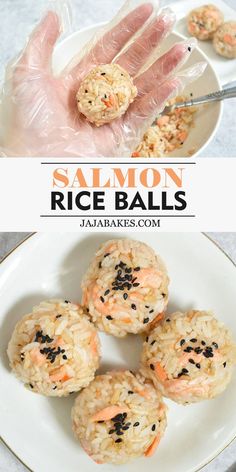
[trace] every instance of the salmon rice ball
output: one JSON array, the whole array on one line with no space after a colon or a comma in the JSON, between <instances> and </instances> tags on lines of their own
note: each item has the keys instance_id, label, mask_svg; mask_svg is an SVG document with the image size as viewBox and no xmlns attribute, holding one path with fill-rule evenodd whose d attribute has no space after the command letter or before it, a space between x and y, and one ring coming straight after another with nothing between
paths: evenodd
<instances>
[{"instance_id":1,"label":"salmon rice ball","mask_svg":"<svg viewBox=\"0 0 236 472\"><path fill-rule=\"evenodd\" d=\"M195 9L191 11L188 17L188 30L190 34L200 40L208 40L213 38L214 34L224 21L224 17L222 12L216 7L214 5L208 4Z\"/></svg>"},{"instance_id":2,"label":"salmon rice ball","mask_svg":"<svg viewBox=\"0 0 236 472\"><path fill-rule=\"evenodd\" d=\"M151 384L145 384L129 371L113 372L99 376L85 389L79 395L72 410L73 432L88 455L98 464L108 463L121 464L143 455L149 457L153 455L166 429L166 407L160 394L155 390Z\"/></svg>"},{"instance_id":3,"label":"salmon rice ball","mask_svg":"<svg viewBox=\"0 0 236 472\"><path fill-rule=\"evenodd\" d=\"M130 333L136 334L147 330L152 322L165 311L168 301L168 288L169 280L166 269L162 261L151 248L142 242L125 239L123 240L114 240L106 242L96 254L82 282L82 288L83 294L82 303L88 310L96 326L101 330L118 337L123 337Z\"/></svg>"},{"instance_id":4,"label":"salmon rice ball","mask_svg":"<svg viewBox=\"0 0 236 472\"><path fill-rule=\"evenodd\" d=\"M128 109L130 105L134 100L137 95L137 90L131 77L123 68L116 64L109 64L100 66L93 68L83 81L77 94L77 102L79 111L92 123L99 127L121 117Z\"/></svg>"},{"instance_id":5,"label":"salmon rice ball","mask_svg":"<svg viewBox=\"0 0 236 472\"><path fill-rule=\"evenodd\" d=\"M213 45L217 53L222 56L229 59L235 59L236 57L236 21L230 21L223 24L214 35Z\"/></svg>"},{"instance_id":6,"label":"salmon rice ball","mask_svg":"<svg viewBox=\"0 0 236 472\"><path fill-rule=\"evenodd\" d=\"M99 367L100 349L99 339L95 328L84 314L83 309L79 306L66 301L58 300L51 300L40 303L40 305L33 308L33 312L25 316L17 323L7 350L11 368L18 378L32 391L48 396L66 396L72 392L76 392L85 387L94 379L96 369Z\"/></svg>"},{"instance_id":7,"label":"salmon rice ball","mask_svg":"<svg viewBox=\"0 0 236 472\"><path fill-rule=\"evenodd\" d=\"M225 390L231 379L236 359L236 346L230 333L223 323L216 320L211 312L203 311L190 311L186 313L177 312L170 316L165 317L163 321L152 331L144 343L141 362L141 374L152 381L158 390L165 396L170 398L178 403L186 404L214 398Z\"/></svg>"}]
</instances>

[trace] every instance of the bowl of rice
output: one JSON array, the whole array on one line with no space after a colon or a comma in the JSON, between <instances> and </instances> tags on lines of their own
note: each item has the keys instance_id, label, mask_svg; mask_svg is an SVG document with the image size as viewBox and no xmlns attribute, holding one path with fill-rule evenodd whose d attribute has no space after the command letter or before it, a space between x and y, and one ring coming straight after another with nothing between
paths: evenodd
<instances>
[{"instance_id":1,"label":"bowl of rice","mask_svg":"<svg viewBox=\"0 0 236 472\"><path fill-rule=\"evenodd\" d=\"M194 108L186 108L177 112L173 112L169 115L162 116L161 120L157 119L154 126L148 129L136 149L133 150L132 157L195 157L202 154L205 148L209 145L216 133L221 120L223 108L223 103L219 102ZM86 28L74 33L59 43L54 53L53 62L53 69L55 74L60 74L65 68L79 53L81 49L94 35L105 24L97 24L92 27ZM199 62L205 61L208 65L206 70L202 77L195 82L186 87L182 96L177 99L181 101L199 97L221 89L220 81L207 56L198 48L196 48L184 68L188 68ZM159 55L161 55L167 51L175 44L186 39L180 34L173 31L164 41L160 48Z\"/></svg>"}]
</instances>

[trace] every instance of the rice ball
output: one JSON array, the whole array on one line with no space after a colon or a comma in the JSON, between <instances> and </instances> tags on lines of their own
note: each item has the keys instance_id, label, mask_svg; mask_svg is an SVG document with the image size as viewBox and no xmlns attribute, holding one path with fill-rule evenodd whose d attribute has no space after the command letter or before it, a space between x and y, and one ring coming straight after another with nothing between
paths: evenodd
<instances>
[{"instance_id":1,"label":"rice ball","mask_svg":"<svg viewBox=\"0 0 236 472\"><path fill-rule=\"evenodd\" d=\"M88 455L98 464L108 463L123 464L134 458L144 455L148 457L153 455L166 429L166 407L160 394L149 384L145 384L136 378L134 374L129 371L113 372L99 376L85 389L79 395L72 410L73 432Z\"/></svg>"},{"instance_id":2,"label":"rice ball","mask_svg":"<svg viewBox=\"0 0 236 472\"><path fill-rule=\"evenodd\" d=\"M215 49L218 54L226 58L231 59L235 59L236 57L236 21L231 21L224 23L217 31L214 36L213 44Z\"/></svg>"},{"instance_id":3,"label":"rice ball","mask_svg":"<svg viewBox=\"0 0 236 472\"><path fill-rule=\"evenodd\" d=\"M82 304L88 309L94 323L101 330L118 337L123 337L129 333L135 334L146 331L150 325L166 308L168 301L168 288L169 280L166 269L160 257L156 255L154 251L144 243L127 239L112 240L105 243L95 255L82 282L82 289L83 293Z\"/></svg>"},{"instance_id":4,"label":"rice ball","mask_svg":"<svg viewBox=\"0 0 236 472\"><path fill-rule=\"evenodd\" d=\"M32 313L25 315L17 324L15 328L7 350L11 368L18 378L32 391L48 396L66 396L72 392L76 392L85 387L94 379L96 369L99 367L100 347L99 339L96 330L84 314L83 309L79 306L66 301L58 300L43 301L39 306L34 307Z\"/></svg>"},{"instance_id":5,"label":"rice ball","mask_svg":"<svg viewBox=\"0 0 236 472\"><path fill-rule=\"evenodd\" d=\"M190 34L200 40L208 40L213 38L214 34L224 21L224 16L222 12L214 5L208 4L195 9L191 11L188 17L188 30Z\"/></svg>"},{"instance_id":6,"label":"rice ball","mask_svg":"<svg viewBox=\"0 0 236 472\"><path fill-rule=\"evenodd\" d=\"M99 127L121 117L128 109L130 105L134 100L137 95L137 90L131 77L123 68L116 64L108 64L95 67L86 77L83 81L77 94L78 109L89 121Z\"/></svg>"},{"instance_id":7,"label":"rice ball","mask_svg":"<svg viewBox=\"0 0 236 472\"><path fill-rule=\"evenodd\" d=\"M236 358L236 346L229 331L222 322L217 321L211 312L203 311L190 311L186 313L177 312L167 317L152 331L144 343L141 362L141 373L148 379L152 380L157 389L165 396L170 398L178 403L185 404L214 398L225 390L231 379Z\"/></svg>"}]
</instances>

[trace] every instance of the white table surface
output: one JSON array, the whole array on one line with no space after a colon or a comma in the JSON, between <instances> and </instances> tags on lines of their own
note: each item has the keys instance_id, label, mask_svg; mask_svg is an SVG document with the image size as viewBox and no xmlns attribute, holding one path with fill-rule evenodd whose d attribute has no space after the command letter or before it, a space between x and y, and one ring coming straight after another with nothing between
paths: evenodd
<instances>
[{"instance_id":1,"label":"white table surface","mask_svg":"<svg viewBox=\"0 0 236 472\"><path fill-rule=\"evenodd\" d=\"M203 472L236 472L236 441L230 446L208 466L204 468ZM7 450L5 446L0 443L0 472L27 472L24 466L20 464L18 460ZM220 245L223 250L236 262L236 233L209 233L209 236ZM0 260L21 241L28 235L25 233L0 233ZM70 472L69 470L64 472Z\"/></svg>"},{"instance_id":2,"label":"white table surface","mask_svg":"<svg viewBox=\"0 0 236 472\"><path fill-rule=\"evenodd\" d=\"M33 27L39 20L42 14L50 3L55 3L62 0L0 0L0 17L1 21L0 36L0 82L3 77L5 64L23 48L25 42ZM74 17L73 26L74 30L91 25L97 22L108 21L118 10L125 0L70 0L73 7ZM235 118L233 123L233 119L235 115L236 98L225 103L225 108L221 127L211 144L203 151L202 156L209 157L236 157L236 145ZM225 0L226 3L236 10L236 0ZM168 4L173 2L173 0L162 0L162 4ZM180 0L175 1L182 2Z\"/></svg>"}]
</instances>

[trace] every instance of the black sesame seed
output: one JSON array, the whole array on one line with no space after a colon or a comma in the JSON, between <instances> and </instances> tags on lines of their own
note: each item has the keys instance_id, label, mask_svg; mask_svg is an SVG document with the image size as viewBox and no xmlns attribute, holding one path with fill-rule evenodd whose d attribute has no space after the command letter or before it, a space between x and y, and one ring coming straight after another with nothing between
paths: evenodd
<instances>
[{"instance_id":1,"label":"black sesame seed","mask_svg":"<svg viewBox=\"0 0 236 472\"><path fill-rule=\"evenodd\" d=\"M65 299L65 303L68 304L70 303L70 301L66 300Z\"/></svg>"},{"instance_id":2,"label":"black sesame seed","mask_svg":"<svg viewBox=\"0 0 236 472\"><path fill-rule=\"evenodd\" d=\"M140 423L139 422L135 422L133 426L136 427L138 427Z\"/></svg>"},{"instance_id":3,"label":"black sesame seed","mask_svg":"<svg viewBox=\"0 0 236 472\"><path fill-rule=\"evenodd\" d=\"M217 350L219 346L218 345L216 342L213 342L212 344Z\"/></svg>"},{"instance_id":4,"label":"black sesame seed","mask_svg":"<svg viewBox=\"0 0 236 472\"><path fill-rule=\"evenodd\" d=\"M180 342L180 344L182 347L185 343L185 340L183 338Z\"/></svg>"},{"instance_id":5,"label":"black sesame seed","mask_svg":"<svg viewBox=\"0 0 236 472\"><path fill-rule=\"evenodd\" d=\"M153 346L156 342L156 340L154 340L151 342L151 346Z\"/></svg>"},{"instance_id":6,"label":"black sesame seed","mask_svg":"<svg viewBox=\"0 0 236 472\"><path fill-rule=\"evenodd\" d=\"M128 394L132 394L130 395L134 394L134 392L130 390L129 389Z\"/></svg>"},{"instance_id":7,"label":"black sesame seed","mask_svg":"<svg viewBox=\"0 0 236 472\"><path fill-rule=\"evenodd\" d=\"M148 317L144 319L143 322L145 324L147 324L149 322L149 318Z\"/></svg>"},{"instance_id":8,"label":"black sesame seed","mask_svg":"<svg viewBox=\"0 0 236 472\"><path fill-rule=\"evenodd\" d=\"M103 268L102 267L102 262L99 262L99 269Z\"/></svg>"},{"instance_id":9,"label":"black sesame seed","mask_svg":"<svg viewBox=\"0 0 236 472\"><path fill-rule=\"evenodd\" d=\"M30 382L29 386L33 389L34 387Z\"/></svg>"},{"instance_id":10,"label":"black sesame seed","mask_svg":"<svg viewBox=\"0 0 236 472\"><path fill-rule=\"evenodd\" d=\"M121 443L123 441L121 440L123 439L119 438L114 442L117 443Z\"/></svg>"},{"instance_id":11,"label":"black sesame seed","mask_svg":"<svg viewBox=\"0 0 236 472\"><path fill-rule=\"evenodd\" d=\"M63 355L63 359L66 360L67 360L67 356L65 355Z\"/></svg>"},{"instance_id":12,"label":"black sesame seed","mask_svg":"<svg viewBox=\"0 0 236 472\"><path fill-rule=\"evenodd\" d=\"M111 290L107 289L104 294L104 296L106 296L111 292L109 291Z\"/></svg>"},{"instance_id":13,"label":"black sesame seed","mask_svg":"<svg viewBox=\"0 0 236 472\"><path fill-rule=\"evenodd\" d=\"M189 363L194 364L195 364L195 361L193 359L189 359Z\"/></svg>"},{"instance_id":14,"label":"black sesame seed","mask_svg":"<svg viewBox=\"0 0 236 472\"><path fill-rule=\"evenodd\" d=\"M132 310L136 310L137 308L135 304L132 304L131 306Z\"/></svg>"},{"instance_id":15,"label":"black sesame seed","mask_svg":"<svg viewBox=\"0 0 236 472\"><path fill-rule=\"evenodd\" d=\"M103 422L105 421L101 420L97 422L100 424L105 423Z\"/></svg>"},{"instance_id":16,"label":"black sesame seed","mask_svg":"<svg viewBox=\"0 0 236 472\"><path fill-rule=\"evenodd\" d=\"M206 352L203 352L204 357L209 358L210 358L214 357L214 354L208 351L204 351Z\"/></svg>"},{"instance_id":17,"label":"black sesame seed","mask_svg":"<svg viewBox=\"0 0 236 472\"><path fill-rule=\"evenodd\" d=\"M116 429L120 429L122 425L120 421L119 422L115 422L114 425L114 426Z\"/></svg>"},{"instance_id":18,"label":"black sesame seed","mask_svg":"<svg viewBox=\"0 0 236 472\"><path fill-rule=\"evenodd\" d=\"M65 349L62 349L61 352L63 355L65 353Z\"/></svg>"},{"instance_id":19,"label":"black sesame seed","mask_svg":"<svg viewBox=\"0 0 236 472\"><path fill-rule=\"evenodd\" d=\"M125 271L125 273L130 274L132 273L132 268L126 268Z\"/></svg>"},{"instance_id":20,"label":"black sesame seed","mask_svg":"<svg viewBox=\"0 0 236 472\"><path fill-rule=\"evenodd\" d=\"M184 352L190 353L191 352L194 350L192 347L188 346L185 350L184 348Z\"/></svg>"},{"instance_id":21,"label":"black sesame seed","mask_svg":"<svg viewBox=\"0 0 236 472\"><path fill-rule=\"evenodd\" d=\"M154 309L153 309L149 311L149 315L150 314L154 313Z\"/></svg>"},{"instance_id":22,"label":"black sesame seed","mask_svg":"<svg viewBox=\"0 0 236 472\"><path fill-rule=\"evenodd\" d=\"M85 93L88 93L88 90L86 88Z\"/></svg>"},{"instance_id":23,"label":"black sesame seed","mask_svg":"<svg viewBox=\"0 0 236 472\"><path fill-rule=\"evenodd\" d=\"M166 318L166 322L170 323L168 322L172 321L168 318L167 320Z\"/></svg>"},{"instance_id":24,"label":"black sesame seed","mask_svg":"<svg viewBox=\"0 0 236 472\"><path fill-rule=\"evenodd\" d=\"M199 370L201 367L202 366L198 363L197 362L196 366Z\"/></svg>"},{"instance_id":25,"label":"black sesame seed","mask_svg":"<svg viewBox=\"0 0 236 472\"><path fill-rule=\"evenodd\" d=\"M126 425L128 427L132 426L131 425L131 422L127 422Z\"/></svg>"},{"instance_id":26,"label":"black sesame seed","mask_svg":"<svg viewBox=\"0 0 236 472\"><path fill-rule=\"evenodd\" d=\"M139 284L141 283L133 283L133 287L135 287L135 288L141 285Z\"/></svg>"},{"instance_id":27,"label":"black sesame seed","mask_svg":"<svg viewBox=\"0 0 236 472\"><path fill-rule=\"evenodd\" d=\"M129 428L128 424L126 424L126 425L122 427L123 431L127 431Z\"/></svg>"},{"instance_id":28,"label":"black sesame seed","mask_svg":"<svg viewBox=\"0 0 236 472\"><path fill-rule=\"evenodd\" d=\"M107 318L106 319L111 321L112 319L113 321L113 317L109 315L105 317Z\"/></svg>"},{"instance_id":29,"label":"black sesame seed","mask_svg":"<svg viewBox=\"0 0 236 472\"><path fill-rule=\"evenodd\" d=\"M105 76L106 74L107 73L103 72L102 71L101 76Z\"/></svg>"},{"instance_id":30,"label":"black sesame seed","mask_svg":"<svg viewBox=\"0 0 236 472\"><path fill-rule=\"evenodd\" d=\"M63 316L59 314L59 315L56 316L57 319L62 317Z\"/></svg>"},{"instance_id":31,"label":"black sesame seed","mask_svg":"<svg viewBox=\"0 0 236 472\"><path fill-rule=\"evenodd\" d=\"M87 103L92 104L92 101L91 100Z\"/></svg>"},{"instance_id":32,"label":"black sesame seed","mask_svg":"<svg viewBox=\"0 0 236 472\"><path fill-rule=\"evenodd\" d=\"M104 258L108 258L106 257L110 256L110 253L106 253L104 256Z\"/></svg>"},{"instance_id":33,"label":"black sesame seed","mask_svg":"<svg viewBox=\"0 0 236 472\"><path fill-rule=\"evenodd\" d=\"M188 374L189 371L185 368L182 369L183 374Z\"/></svg>"},{"instance_id":34,"label":"black sesame seed","mask_svg":"<svg viewBox=\"0 0 236 472\"><path fill-rule=\"evenodd\" d=\"M115 432L114 428L113 430L112 428L109 432L109 435L116 433Z\"/></svg>"},{"instance_id":35,"label":"black sesame seed","mask_svg":"<svg viewBox=\"0 0 236 472\"><path fill-rule=\"evenodd\" d=\"M149 306L145 306L146 309L149 309L151 307Z\"/></svg>"},{"instance_id":36,"label":"black sesame seed","mask_svg":"<svg viewBox=\"0 0 236 472\"><path fill-rule=\"evenodd\" d=\"M119 414L114 417L112 419L113 422L122 421L122 417L123 419L122 414Z\"/></svg>"},{"instance_id":37,"label":"black sesame seed","mask_svg":"<svg viewBox=\"0 0 236 472\"><path fill-rule=\"evenodd\" d=\"M190 93L190 96L193 97L193 93Z\"/></svg>"},{"instance_id":38,"label":"black sesame seed","mask_svg":"<svg viewBox=\"0 0 236 472\"><path fill-rule=\"evenodd\" d=\"M105 303L105 300L101 295L100 299L102 303Z\"/></svg>"},{"instance_id":39,"label":"black sesame seed","mask_svg":"<svg viewBox=\"0 0 236 472\"><path fill-rule=\"evenodd\" d=\"M150 369L154 371L155 369L154 365L152 364L150 364Z\"/></svg>"},{"instance_id":40,"label":"black sesame seed","mask_svg":"<svg viewBox=\"0 0 236 472\"><path fill-rule=\"evenodd\" d=\"M191 339L190 340L191 343L196 343L197 341L197 339L195 338L193 338Z\"/></svg>"},{"instance_id":41,"label":"black sesame seed","mask_svg":"<svg viewBox=\"0 0 236 472\"><path fill-rule=\"evenodd\" d=\"M204 350L199 347L198 347L194 349L195 353L200 354L203 352L203 351Z\"/></svg>"},{"instance_id":42,"label":"black sesame seed","mask_svg":"<svg viewBox=\"0 0 236 472\"><path fill-rule=\"evenodd\" d=\"M201 341L202 346L205 346L206 344L206 342L205 341Z\"/></svg>"},{"instance_id":43,"label":"black sesame seed","mask_svg":"<svg viewBox=\"0 0 236 472\"><path fill-rule=\"evenodd\" d=\"M156 430L156 426L157 425L153 424L152 429L152 431L155 431Z\"/></svg>"},{"instance_id":44,"label":"black sesame seed","mask_svg":"<svg viewBox=\"0 0 236 472\"><path fill-rule=\"evenodd\" d=\"M145 341L148 342L149 341L149 337L147 336Z\"/></svg>"},{"instance_id":45,"label":"black sesame seed","mask_svg":"<svg viewBox=\"0 0 236 472\"><path fill-rule=\"evenodd\" d=\"M116 432L117 436L120 436L124 434L123 432L119 430L119 431Z\"/></svg>"},{"instance_id":46,"label":"black sesame seed","mask_svg":"<svg viewBox=\"0 0 236 472\"><path fill-rule=\"evenodd\" d=\"M226 367L227 363L225 362L223 363L224 369Z\"/></svg>"},{"instance_id":47,"label":"black sesame seed","mask_svg":"<svg viewBox=\"0 0 236 472\"><path fill-rule=\"evenodd\" d=\"M190 53L192 50L192 49L189 45L188 50Z\"/></svg>"},{"instance_id":48,"label":"black sesame seed","mask_svg":"<svg viewBox=\"0 0 236 472\"><path fill-rule=\"evenodd\" d=\"M55 386L54 385L53 390L56 390L57 388L57 386Z\"/></svg>"}]
</instances>

